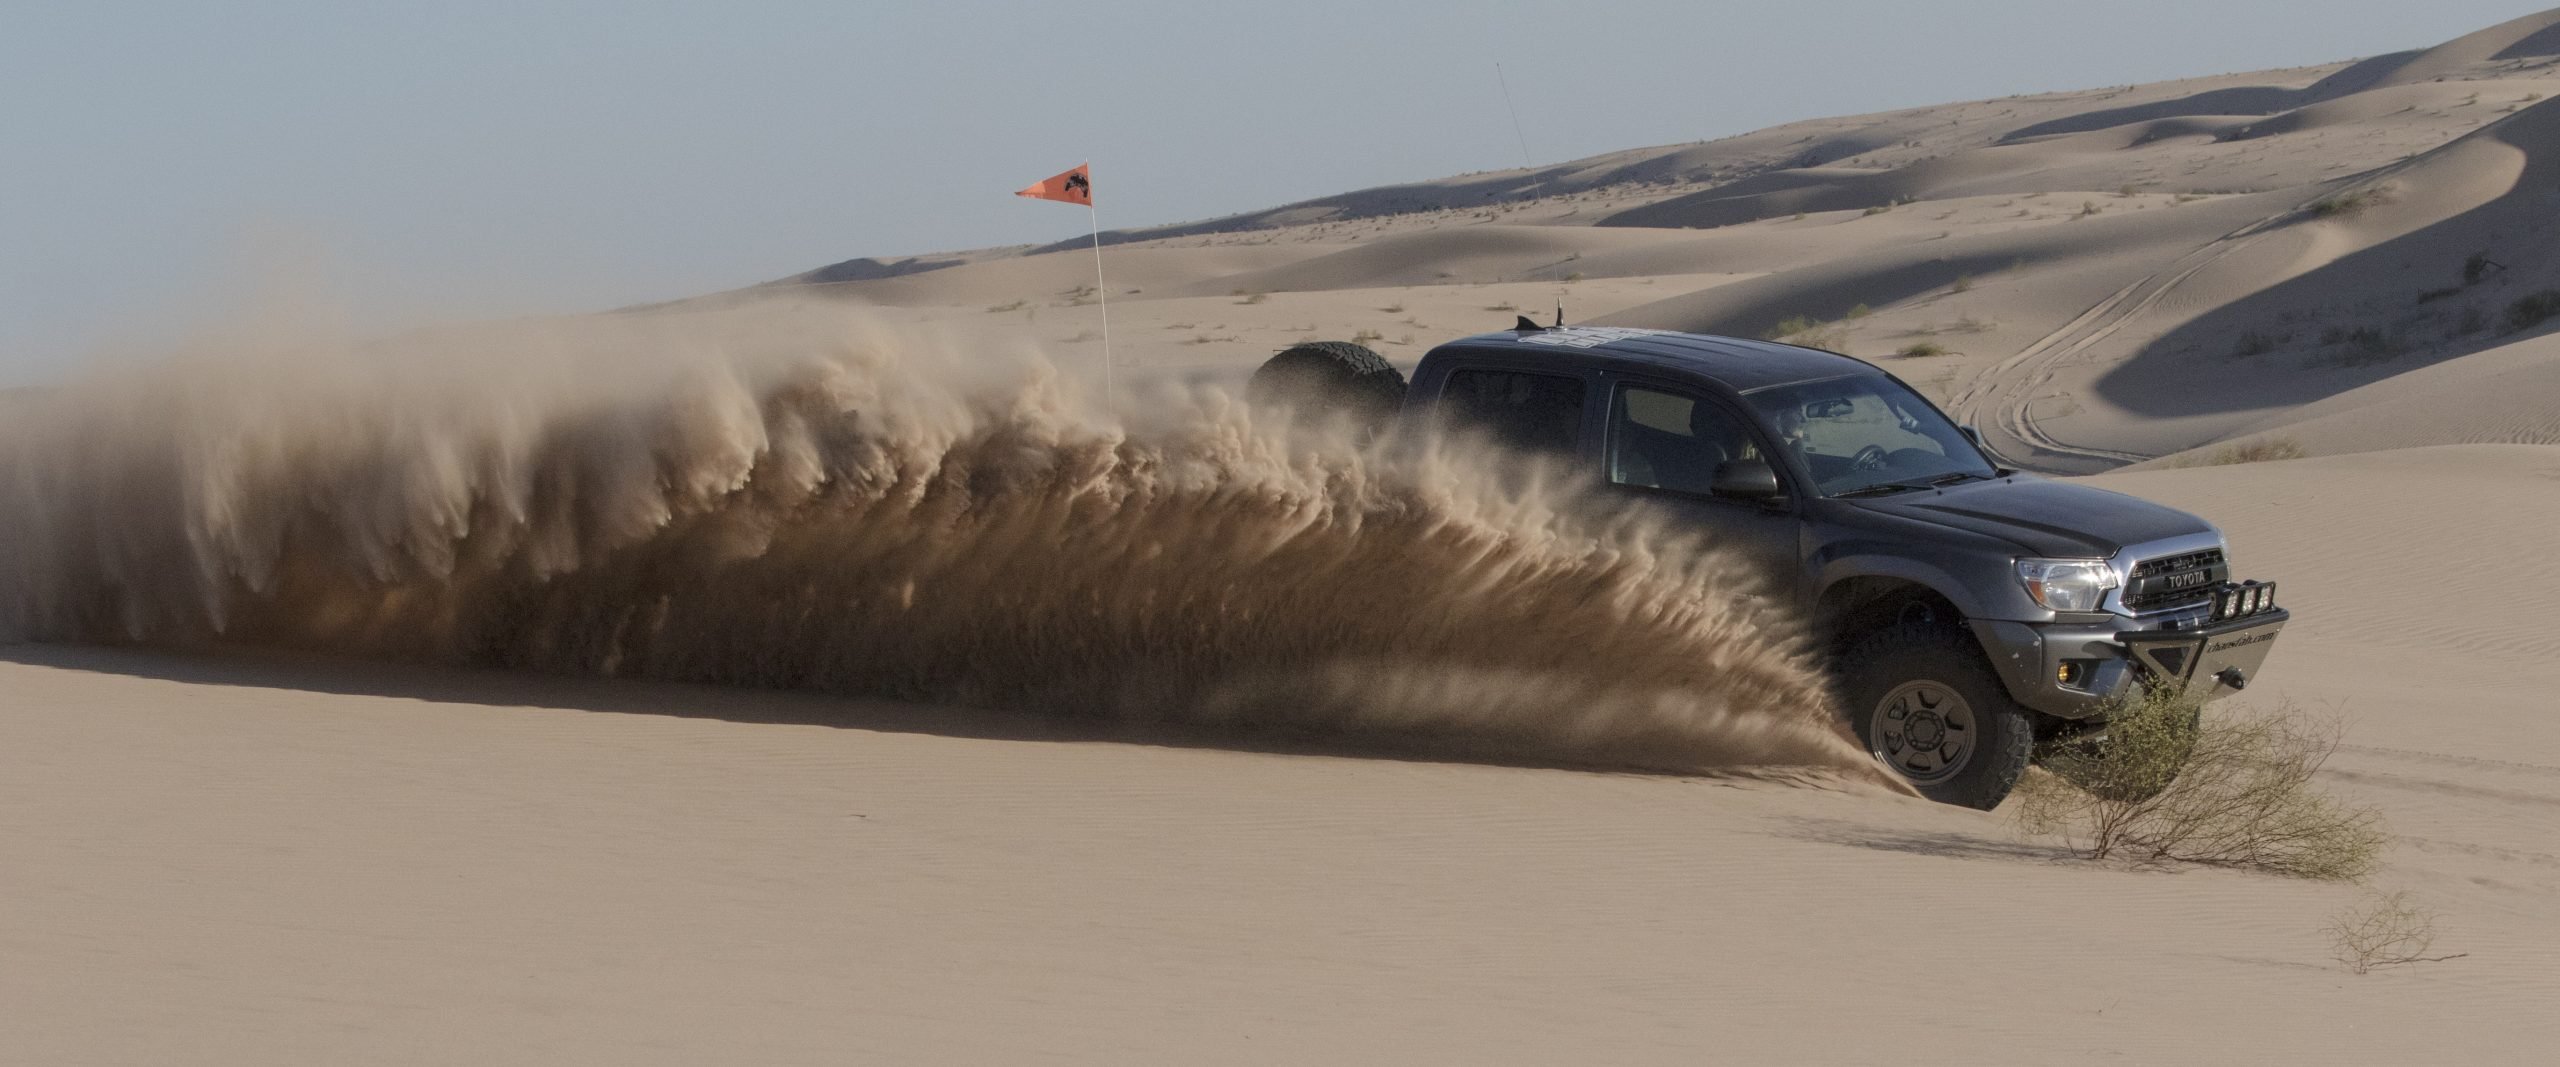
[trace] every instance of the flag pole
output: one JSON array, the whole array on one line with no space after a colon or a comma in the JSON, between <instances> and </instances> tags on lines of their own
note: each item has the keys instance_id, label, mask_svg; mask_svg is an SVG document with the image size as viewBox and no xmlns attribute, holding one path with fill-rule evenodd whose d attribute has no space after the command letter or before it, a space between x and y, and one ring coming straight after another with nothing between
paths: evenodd
<instances>
[{"instance_id":1,"label":"flag pole","mask_svg":"<svg viewBox=\"0 0 2560 1067\"><path fill-rule=\"evenodd\" d=\"M1088 194L1087 204L1092 225L1093 243L1097 275L1097 294L1102 320L1102 338L1106 405L1116 410L1116 395L1113 385L1113 363L1108 320L1107 286L1105 282L1099 237L1098 212Z\"/></svg>"}]
</instances>

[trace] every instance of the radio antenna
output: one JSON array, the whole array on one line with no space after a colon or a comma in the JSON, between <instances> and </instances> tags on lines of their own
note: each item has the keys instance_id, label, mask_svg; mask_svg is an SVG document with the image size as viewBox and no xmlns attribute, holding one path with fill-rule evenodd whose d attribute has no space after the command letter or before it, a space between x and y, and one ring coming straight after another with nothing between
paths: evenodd
<instances>
[{"instance_id":1,"label":"radio antenna","mask_svg":"<svg viewBox=\"0 0 2560 1067\"><path fill-rule=\"evenodd\" d=\"M1524 169L1533 169L1534 166L1525 136L1525 130L1521 122L1514 102L1507 86L1507 79L1503 74L1501 63L1495 63L1498 83L1518 140L1523 159Z\"/></svg>"},{"instance_id":2,"label":"radio antenna","mask_svg":"<svg viewBox=\"0 0 2560 1067\"><path fill-rule=\"evenodd\" d=\"M1525 135L1525 128L1521 121L1501 64L1496 61L1495 66L1498 84L1514 129L1523 160L1524 171L1535 170L1535 165ZM1550 266L1551 276L1559 288L1556 310L1556 327L1561 327L1564 321L1561 304L1562 264L1561 260Z\"/></svg>"}]
</instances>

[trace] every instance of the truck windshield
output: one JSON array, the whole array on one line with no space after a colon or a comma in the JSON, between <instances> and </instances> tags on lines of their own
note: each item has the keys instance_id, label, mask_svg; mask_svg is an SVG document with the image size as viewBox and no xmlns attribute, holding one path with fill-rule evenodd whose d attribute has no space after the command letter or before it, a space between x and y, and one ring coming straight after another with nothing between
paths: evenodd
<instances>
[{"instance_id":1,"label":"truck windshield","mask_svg":"<svg viewBox=\"0 0 2560 1067\"><path fill-rule=\"evenodd\" d=\"M1858 375L1754 391L1746 396L1769 425L1772 435L1809 476L1822 496L1876 493L1996 476L1996 470L1962 432L1925 400L1888 376Z\"/></svg>"}]
</instances>

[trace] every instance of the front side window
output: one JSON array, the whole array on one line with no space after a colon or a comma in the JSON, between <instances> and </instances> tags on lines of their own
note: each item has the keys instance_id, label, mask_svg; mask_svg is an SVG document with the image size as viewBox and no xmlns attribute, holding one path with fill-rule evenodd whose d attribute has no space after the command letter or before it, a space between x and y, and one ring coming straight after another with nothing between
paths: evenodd
<instances>
[{"instance_id":1,"label":"front side window","mask_svg":"<svg viewBox=\"0 0 2560 1067\"><path fill-rule=\"evenodd\" d=\"M1998 473L1970 441L1926 400L1884 375L1859 375L1754 391L1746 396L1774 430L1780 446L1797 460L1823 496L1919 487L1972 478L1993 478Z\"/></svg>"},{"instance_id":2,"label":"front side window","mask_svg":"<svg viewBox=\"0 0 2560 1067\"><path fill-rule=\"evenodd\" d=\"M1584 383L1578 378L1503 370L1470 369L1453 372L1443 386L1439 410L1450 425L1484 433L1503 446L1521 451L1563 454L1572 452L1579 438L1584 405Z\"/></svg>"},{"instance_id":3,"label":"front side window","mask_svg":"<svg viewBox=\"0 0 2560 1067\"><path fill-rule=\"evenodd\" d=\"M1718 405L1693 396L1628 384L1618 389L1611 413L1607 463L1609 481L1619 485L1702 495L1710 494L1718 472L1730 461L1761 458L1744 424Z\"/></svg>"}]
</instances>

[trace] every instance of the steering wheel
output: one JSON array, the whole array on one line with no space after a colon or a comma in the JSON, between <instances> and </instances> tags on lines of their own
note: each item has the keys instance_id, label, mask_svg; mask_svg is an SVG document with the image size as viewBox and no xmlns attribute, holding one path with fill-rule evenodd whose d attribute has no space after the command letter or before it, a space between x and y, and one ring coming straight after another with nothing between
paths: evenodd
<instances>
[{"instance_id":1,"label":"steering wheel","mask_svg":"<svg viewBox=\"0 0 2560 1067\"><path fill-rule=\"evenodd\" d=\"M1888 453L1880 447L1872 444L1861 448L1851 457L1850 464L1853 469L1863 471L1880 471L1887 465Z\"/></svg>"}]
</instances>

